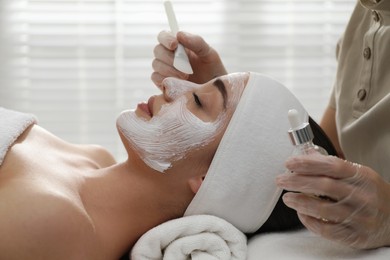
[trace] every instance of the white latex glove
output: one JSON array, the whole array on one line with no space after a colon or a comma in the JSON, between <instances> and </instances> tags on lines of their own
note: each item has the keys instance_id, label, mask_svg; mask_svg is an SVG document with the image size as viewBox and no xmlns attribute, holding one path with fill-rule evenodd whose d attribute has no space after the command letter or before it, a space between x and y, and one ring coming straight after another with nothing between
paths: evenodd
<instances>
[{"instance_id":1,"label":"white latex glove","mask_svg":"<svg viewBox=\"0 0 390 260\"><path fill-rule=\"evenodd\" d=\"M197 35L182 32L178 32L176 39L169 31L161 31L158 36L158 40L159 44L154 48L154 59L152 65L154 71L151 76L152 81L160 88L164 78L169 77L175 77L183 79L187 79L195 83L204 83L218 76L227 74L227 73L221 60L218 53L210 46L205 42L203 38ZM190 63L194 72L191 76L179 71L173 67L174 50L177 48L179 42L186 48Z\"/></svg>"},{"instance_id":2,"label":"white latex glove","mask_svg":"<svg viewBox=\"0 0 390 260\"><path fill-rule=\"evenodd\" d=\"M308 229L328 239L340 242L353 247L363 249L390 246L390 185L377 173L373 169L343 160L333 156L326 156L318 154L313 154L288 158L285 166L292 172L277 176L277 185L285 190L294 191L284 194L283 199L286 205L296 210L301 221ZM319 199L318 196L326 196L332 200Z\"/></svg>"}]
</instances>

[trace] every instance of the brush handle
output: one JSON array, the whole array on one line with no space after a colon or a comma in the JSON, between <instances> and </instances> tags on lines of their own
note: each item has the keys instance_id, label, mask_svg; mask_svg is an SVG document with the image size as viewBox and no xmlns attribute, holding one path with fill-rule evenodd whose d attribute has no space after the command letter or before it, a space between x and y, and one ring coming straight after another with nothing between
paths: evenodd
<instances>
[{"instance_id":1,"label":"brush handle","mask_svg":"<svg viewBox=\"0 0 390 260\"><path fill-rule=\"evenodd\" d=\"M177 21L173 7L172 2L168 0L166 1L164 1L164 5L166 14L168 19L169 24L172 34L176 36L176 35L179 30L178 24Z\"/></svg>"},{"instance_id":2,"label":"brush handle","mask_svg":"<svg viewBox=\"0 0 390 260\"><path fill-rule=\"evenodd\" d=\"M184 48L181 44L178 44L178 46L175 52L174 60L173 65L178 70L187 74L192 74L193 72L188 56ZM164 3L165 10L168 20L172 35L173 34L176 38L176 35L179 30L178 24L176 19L175 12L174 13L172 2L168 0L165 0Z\"/></svg>"}]
</instances>

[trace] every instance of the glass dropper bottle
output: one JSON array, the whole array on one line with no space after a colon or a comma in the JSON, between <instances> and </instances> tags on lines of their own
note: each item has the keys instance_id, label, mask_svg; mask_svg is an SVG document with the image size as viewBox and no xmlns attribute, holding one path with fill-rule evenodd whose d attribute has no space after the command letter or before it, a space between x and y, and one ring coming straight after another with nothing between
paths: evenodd
<instances>
[{"instance_id":1,"label":"glass dropper bottle","mask_svg":"<svg viewBox=\"0 0 390 260\"><path fill-rule=\"evenodd\" d=\"M320 146L314 144L313 141L314 135L311 128L310 124L307 122L302 122L300 118L302 118L296 109L292 109L288 111L288 117L290 124L290 128L288 132L292 143L294 145L294 149L291 155L301 155L306 154L319 153L324 155L328 155L326 150ZM330 201L335 202L332 198L322 195L313 194L312 196L322 200L326 200Z\"/></svg>"},{"instance_id":2,"label":"glass dropper bottle","mask_svg":"<svg viewBox=\"0 0 390 260\"><path fill-rule=\"evenodd\" d=\"M323 148L314 144L313 141L314 136L310 124L307 122L302 122L301 117L296 109L292 109L288 111L288 119L290 123L290 127L291 127L288 131L289 136L291 141L294 146L294 150L292 154L293 155L308 154L316 152L320 153L324 155L328 155L327 151Z\"/></svg>"}]
</instances>

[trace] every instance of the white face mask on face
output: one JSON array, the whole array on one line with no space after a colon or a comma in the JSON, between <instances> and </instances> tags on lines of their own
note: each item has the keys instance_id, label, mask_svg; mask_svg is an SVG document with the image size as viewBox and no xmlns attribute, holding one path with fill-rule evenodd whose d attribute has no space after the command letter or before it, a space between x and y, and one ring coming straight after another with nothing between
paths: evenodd
<instances>
[{"instance_id":1,"label":"white face mask on face","mask_svg":"<svg viewBox=\"0 0 390 260\"><path fill-rule=\"evenodd\" d=\"M117 120L117 124L119 129L125 138L130 142L141 158L148 166L162 173L171 166L173 162L183 158L188 151L206 145L212 141L223 127L226 116L226 112L220 114L215 122L204 122L189 111L187 107L187 98L183 94L200 86L183 80L168 78L164 83L166 90L166 95L174 101L164 105L159 112L148 121L137 116L134 110L125 111L121 113ZM234 94L235 103L238 103L239 95ZM237 88L241 91L233 91L231 92L241 94L243 87Z\"/></svg>"}]
</instances>

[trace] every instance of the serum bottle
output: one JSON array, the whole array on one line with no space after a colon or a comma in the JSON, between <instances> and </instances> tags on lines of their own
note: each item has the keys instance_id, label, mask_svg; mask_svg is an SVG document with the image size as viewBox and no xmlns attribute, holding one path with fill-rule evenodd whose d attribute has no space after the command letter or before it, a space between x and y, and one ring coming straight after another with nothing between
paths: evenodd
<instances>
[{"instance_id":1,"label":"serum bottle","mask_svg":"<svg viewBox=\"0 0 390 260\"><path fill-rule=\"evenodd\" d=\"M319 153L324 155L328 155L327 151L323 148L314 144L313 141L314 135L311 128L310 124L307 122L301 122L300 118L301 118L297 110L293 109L288 111L288 117L290 124L290 128L288 132L292 143L294 145L294 149L292 155L301 155L306 154ZM326 201L337 202L329 197L323 195L313 194L311 196L321 200L328 200Z\"/></svg>"},{"instance_id":2,"label":"serum bottle","mask_svg":"<svg viewBox=\"0 0 390 260\"><path fill-rule=\"evenodd\" d=\"M292 155L309 154L317 152L324 155L328 155L327 151L323 148L314 144L313 141L314 136L311 128L309 122L301 122L300 118L301 118L297 110L293 109L288 111L288 119L290 123L290 127L291 127L288 131L289 136L294 147L294 151L293 151Z\"/></svg>"}]
</instances>

